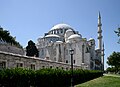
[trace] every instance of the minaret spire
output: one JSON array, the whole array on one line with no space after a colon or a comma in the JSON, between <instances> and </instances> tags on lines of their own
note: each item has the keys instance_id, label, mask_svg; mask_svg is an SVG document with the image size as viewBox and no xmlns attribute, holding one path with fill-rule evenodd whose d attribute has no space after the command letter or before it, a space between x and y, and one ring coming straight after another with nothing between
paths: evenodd
<instances>
[{"instance_id":1,"label":"minaret spire","mask_svg":"<svg viewBox=\"0 0 120 87\"><path fill-rule=\"evenodd\" d=\"M101 18L100 11L98 14L98 47L101 51L102 49L102 33L101 26L102 28Z\"/></svg>"}]
</instances>

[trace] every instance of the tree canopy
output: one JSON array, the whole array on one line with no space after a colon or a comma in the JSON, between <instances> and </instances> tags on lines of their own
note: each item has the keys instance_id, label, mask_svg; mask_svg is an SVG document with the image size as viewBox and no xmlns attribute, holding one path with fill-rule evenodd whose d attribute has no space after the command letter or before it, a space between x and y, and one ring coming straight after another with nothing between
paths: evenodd
<instances>
[{"instance_id":1,"label":"tree canopy","mask_svg":"<svg viewBox=\"0 0 120 87\"><path fill-rule=\"evenodd\" d=\"M120 52L114 52L106 59L108 59L107 64L113 67L115 67L117 73L119 71L120 67Z\"/></svg>"},{"instance_id":2,"label":"tree canopy","mask_svg":"<svg viewBox=\"0 0 120 87\"><path fill-rule=\"evenodd\" d=\"M26 48L26 56L34 56L38 57L38 50L35 45L35 43L31 40L29 41L28 42L28 46Z\"/></svg>"},{"instance_id":3,"label":"tree canopy","mask_svg":"<svg viewBox=\"0 0 120 87\"><path fill-rule=\"evenodd\" d=\"M119 28L115 31L114 32L118 35L116 36L120 37L120 28ZM119 37L118 43L120 44L120 39Z\"/></svg>"},{"instance_id":4,"label":"tree canopy","mask_svg":"<svg viewBox=\"0 0 120 87\"><path fill-rule=\"evenodd\" d=\"M20 42L18 42L14 39L16 38L11 36L9 31L5 30L2 30L4 29L0 27L0 40L4 40L3 41L12 45L14 45L20 48L22 48L22 46L18 43Z\"/></svg>"}]
</instances>

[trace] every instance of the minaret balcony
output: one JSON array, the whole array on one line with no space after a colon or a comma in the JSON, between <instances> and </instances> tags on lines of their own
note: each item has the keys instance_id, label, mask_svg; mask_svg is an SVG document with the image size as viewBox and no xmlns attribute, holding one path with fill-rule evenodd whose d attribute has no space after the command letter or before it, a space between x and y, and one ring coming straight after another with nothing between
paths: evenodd
<instances>
[{"instance_id":1,"label":"minaret balcony","mask_svg":"<svg viewBox=\"0 0 120 87\"><path fill-rule=\"evenodd\" d=\"M96 39L100 39L104 36L100 36Z\"/></svg>"},{"instance_id":2,"label":"minaret balcony","mask_svg":"<svg viewBox=\"0 0 120 87\"><path fill-rule=\"evenodd\" d=\"M102 33L102 30L100 30L96 33Z\"/></svg>"},{"instance_id":3,"label":"minaret balcony","mask_svg":"<svg viewBox=\"0 0 120 87\"><path fill-rule=\"evenodd\" d=\"M98 24L98 27L102 26L102 24Z\"/></svg>"}]
</instances>

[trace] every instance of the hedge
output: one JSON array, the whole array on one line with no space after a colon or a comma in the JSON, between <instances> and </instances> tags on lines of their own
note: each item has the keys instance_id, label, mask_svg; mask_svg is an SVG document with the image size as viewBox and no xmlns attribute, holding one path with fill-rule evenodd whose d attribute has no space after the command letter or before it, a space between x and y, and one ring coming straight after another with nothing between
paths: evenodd
<instances>
[{"instance_id":1,"label":"hedge","mask_svg":"<svg viewBox=\"0 0 120 87\"><path fill-rule=\"evenodd\" d=\"M35 70L31 70L20 68L17 68L13 69L6 69L0 70L0 87L4 86L5 87L31 87L29 86L36 87L69 87L71 83L70 84L71 80L71 72L70 70L68 71L57 69L42 69L34 71ZM102 76L104 74L100 71L87 70L77 69L79 70L74 70L73 81L74 85L79 84L92 79Z\"/></svg>"}]
</instances>

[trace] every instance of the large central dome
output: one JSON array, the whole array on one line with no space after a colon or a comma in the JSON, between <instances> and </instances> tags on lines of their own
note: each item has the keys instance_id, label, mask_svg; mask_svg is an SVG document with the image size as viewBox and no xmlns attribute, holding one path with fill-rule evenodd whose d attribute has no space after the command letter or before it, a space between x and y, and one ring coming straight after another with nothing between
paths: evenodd
<instances>
[{"instance_id":1,"label":"large central dome","mask_svg":"<svg viewBox=\"0 0 120 87\"><path fill-rule=\"evenodd\" d=\"M62 29L73 29L70 25L62 23L60 24L58 24L52 27L51 30Z\"/></svg>"}]
</instances>

